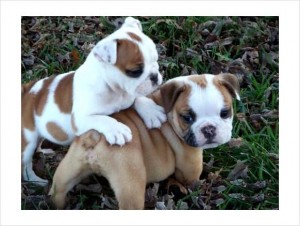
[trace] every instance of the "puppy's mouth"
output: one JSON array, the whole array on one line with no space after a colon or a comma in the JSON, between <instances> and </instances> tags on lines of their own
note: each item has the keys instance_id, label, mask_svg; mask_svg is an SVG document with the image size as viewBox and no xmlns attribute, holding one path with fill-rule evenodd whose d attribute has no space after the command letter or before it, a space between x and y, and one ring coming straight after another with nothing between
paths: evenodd
<instances>
[{"instance_id":1,"label":"puppy's mouth","mask_svg":"<svg viewBox=\"0 0 300 226\"><path fill-rule=\"evenodd\" d=\"M196 140L196 138L194 134L191 130L189 130L186 135L183 136L183 138L186 144L190 145L188 146L196 147L200 147L200 146Z\"/></svg>"},{"instance_id":2,"label":"puppy's mouth","mask_svg":"<svg viewBox=\"0 0 300 226\"><path fill-rule=\"evenodd\" d=\"M203 142L197 142L195 135L190 129L184 137L183 135L183 138L186 144L193 147L200 147L204 149L214 148L218 146L220 144L212 139L207 139Z\"/></svg>"}]
</instances>

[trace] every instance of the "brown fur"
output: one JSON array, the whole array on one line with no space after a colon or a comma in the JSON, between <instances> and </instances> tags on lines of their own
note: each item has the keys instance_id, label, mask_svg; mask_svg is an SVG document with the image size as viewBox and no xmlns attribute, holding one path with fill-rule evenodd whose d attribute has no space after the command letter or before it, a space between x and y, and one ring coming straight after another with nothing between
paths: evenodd
<instances>
[{"instance_id":1,"label":"brown fur","mask_svg":"<svg viewBox=\"0 0 300 226\"><path fill-rule=\"evenodd\" d=\"M25 128L26 128L33 131L35 127L34 120L34 115L32 109L34 109L35 101L35 95L30 93L29 93L31 89L36 83L38 81L32 81L26 84L22 84L21 91L21 106L22 110L21 119L21 124L22 129ZM25 138L22 131L22 137L24 137L24 142L25 140Z\"/></svg>"},{"instance_id":2,"label":"brown fur","mask_svg":"<svg viewBox=\"0 0 300 226\"><path fill-rule=\"evenodd\" d=\"M228 88L225 86L224 85L222 81L219 76L216 76L213 81L213 82L215 85L220 91L224 98L225 105L229 107L230 106L232 105L232 95L228 92Z\"/></svg>"},{"instance_id":3,"label":"brown fur","mask_svg":"<svg viewBox=\"0 0 300 226\"><path fill-rule=\"evenodd\" d=\"M49 90L48 92L49 87L53 80L54 80L55 76L51 76L43 81L43 85L41 90L35 95L34 95L35 100L34 101L36 114L39 116L41 115L44 109L48 96ZM23 113L27 112L22 110ZM25 103L26 105L26 101L24 101Z\"/></svg>"},{"instance_id":4,"label":"brown fur","mask_svg":"<svg viewBox=\"0 0 300 226\"><path fill-rule=\"evenodd\" d=\"M22 111L21 118L21 124L22 129L25 128L30 130L33 131L35 127L34 118L34 113L32 109L34 109L35 99L35 95L27 92L22 95L22 100L21 107Z\"/></svg>"},{"instance_id":5,"label":"brown fur","mask_svg":"<svg viewBox=\"0 0 300 226\"><path fill-rule=\"evenodd\" d=\"M122 72L126 73L126 70L129 70L134 69L143 64L144 61L143 56L137 44L131 41L124 39L119 39L121 40L117 40L118 45L117 52L117 58L116 65Z\"/></svg>"},{"instance_id":6,"label":"brown fur","mask_svg":"<svg viewBox=\"0 0 300 226\"><path fill-rule=\"evenodd\" d=\"M113 115L114 118L127 125L131 129L133 136L132 141L121 147L115 145L111 146L103 139L99 139L100 135L96 131L92 130L77 138L72 144L67 154L58 167L55 173L50 193L54 201L58 208L63 208L67 192L84 177L93 172L105 176L109 181L111 186L114 191L118 201L120 209L141 209L144 207L145 183L163 180L175 172L175 176L180 183L189 184L198 179L202 171L202 149L189 146L184 143L174 130L170 123L164 123L161 129L156 129L148 130L141 119L133 109L128 109ZM163 103L161 92L157 91L152 97L156 103ZM181 99L175 100L177 107L177 101L182 102L186 96ZM173 123L174 118L169 118L169 122Z\"/></svg>"},{"instance_id":7,"label":"brown fur","mask_svg":"<svg viewBox=\"0 0 300 226\"><path fill-rule=\"evenodd\" d=\"M142 40L139 36L131 32L127 32L130 37L135 40L139 42L143 41Z\"/></svg>"},{"instance_id":8,"label":"brown fur","mask_svg":"<svg viewBox=\"0 0 300 226\"><path fill-rule=\"evenodd\" d=\"M46 125L47 130L55 139L60 141L64 141L68 139L68 136L60 126L53 122L48 122Z\"/></svg>"},{"instance_id":9,"label":"brown fur","mask_svg":"<svg viewBox=\"0 0 300 226\"><path fill-rule=\"evenodd\" d=\"M78 132L76 131L78 130L75 124L74 114L72 112L71 119L71 125L74 132Z\"/></svg>"},{"instance_id":10,"label":"brown fur","mask_svg":"<svg viewBox=\"0 0 300 226\"><path fill-rule=\"evenodd\" d=\"M34 110L39 117L42 114L47 100L49 91L49 87L55 78L55 76L52 76L43 80L42 88L36 93L30 93L31 88L35 85L37 81L30 82L26 84L22 85L21 93L22 99L22 134L22 149L23 151L27 143L23 133L23 127L32 131L35 129L34 114ZM72 85L74 74L75 73L71 73L59 81L55 94L55 101L61 111L65 113L70 113L72 106ZM61 141L66 140L67 134L59 127L50 123L48 130L50 130L53 137L57 138ZM58 135L53 133L58 132Z\"/></svg>"},{"instance_id":11,"label":"brown fur","mask_svg":"<svg viewBox=\"0 0 300 226\"><path fill-rule=\"evenodd\" d=\"M240 87L237 79L235 75L228 73L221 73L223 74L219 74L214 81L217 86L218 87L222 87L222 92L224 95L224 88L226 88L228 93L232 96L230 97L236 98L236 91L239 95L240 89ZM226 99L228 98L227 96Z\"/></svg>"},{"instance_id":12,"label":"brown fur","mask_svg":"<svg viewBox=\"0 0 300 226\"><path fill-rule=\"evenodd\" d=\"M187 99L191 92L191 86L187 85L180 81L165 84L160 90L162 94L163 106L165 106L165 111L167 115L171 120L170 124L177 130L180 136L184 136L188 132L189 126L177 115L184 114L188 112L190 108L188 105ZM201 76L197 75L193 75L188 78L200 86L203 86L205 79Z\"/></svg>"},{"instance_id":13,"label":"brown fur","mask_svg":"<svg viewBox=\"0 0 300 226\"><path fill-rule=\"evenodd\" d=\"M26 148L27 142L24 135L23 130L22 129L21 136L21 150L24 150L25 146Z\"/></svg>"},{"instance_id":14,"label":"brown fur","mask_svg":"<svg viewBox=\"0 0 300 226\"><path fill-rule=\"evenodd\" d=\"M181 136L184 136L187 132L190 126L185 123L183 121L179 116L178 118L178 113L183 114L187 113L188 112L190 108L188 105L188 104L187 100L191 92L191 87L187 85L185 85L185 89L177 99L176 103L174 104L173 109L170 113L174 118L173 122L175 127L178 128L178 131L181 131Z\"/></svg>"},{"instance_id":15,"label":"brown fur","mask_svg":"<svg viewBox=\"0 0 300 226\"><path fill-rule=\"evenodd\" d=\"M181 94L181 93L185 91L186 87L186 86L183 82L173 81L175 82L170 82L165 84L161 89L160 91L162 99L162 104L164 107L166 113L170 112L175 102Z\"/></svg>"},{"instance_id":16,"label":"brown fur","mask_svg":"<svg viewBox=\"0 0 300 226\"><path fill-rule=\"evenodd\" d=\"M23 95L29 92L29 91L32 87L37 81L31 81L25 84L22 84L21 87L21 95L23 98Z\"/></svg>"},{"instance_id":17,"label":"brown fur","mask_svg":"<svg viewBox=\"0 0 300 226\"><path fill-rule=\"evenodd\" d=\"M207 85L207 81L204 75L191 75L190 77L189 75L189 80L190 80L198 84L201 88L205 88Z\"/></svg>"},{"instance_id":18,"label":"brown fur","mask_svg":"<svg viewBox=\"0 0 300 226\"><path fill-rule=\"evenodd\" d=\"M74 73L70 73L61 80L60 80L55 92L54 99L55 97L55 102L58 106L61 112L66 113L70 113L72 109L73 101L73 83Z\"/></svg>"}]
</instances>

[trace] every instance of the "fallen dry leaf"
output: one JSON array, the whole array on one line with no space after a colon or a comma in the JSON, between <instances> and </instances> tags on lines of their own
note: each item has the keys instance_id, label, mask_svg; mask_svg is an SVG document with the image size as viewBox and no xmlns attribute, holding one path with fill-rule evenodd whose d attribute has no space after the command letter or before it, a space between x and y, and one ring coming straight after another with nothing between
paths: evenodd
<instances>
[{"instance_id":1,"label":"fallen dry leaf","mask_svg":"<svg viewBox=\"0 0 300 226\"><path fill-rule=\"evenodd\" d=\"M169 188L172 186L175 186L179 188L181 192L182 193L186 195L188 194L188 191L187 190L180 182L173 178L168 178L167 181L168 179L167 185L167 189L169 192Z\"/></svg>"},{"instance_id":2,"label":"fallen dry leaf","mask_svg":"<svg viewBox=\"0 0 300 226\"><path fill-rule=\"evenodd\" d=\"M265 197L263 193L259 194L257 194L253 196L247 198L247 200L251 201L249 202L258 203L264 201Z\"/></svg>"},{"instance_id":3,"label":"fallen dry leaf","mask_svg":"<svg viewBox=\"0 0 300 226\"><path fill-rule=\"evenodd\" d=\"M261 181L258 181L252 184L247 184L247 188L251 189L252 190L259 190L265 188L267 184L265 180Z\"/></svg>"},{"instance_id":4,"label":"fallen dry leaf","mask_svg":"<svg viewBox=\"0 0 300 226\"><path fill-rule=\"evenodd\" d=\"M245 165L242 161L238 160L234 168L229 174L227 178L227 179L231 181L234 180L235 180L241 177L242 178L246 178L247 176L248 168L249 167Z\"/></svg>"},{"instance_id":5,"label":"fallen dry leaf","mask_svg":"<svg viewBox=\"0 0 300 226\"><path fill-rule=\"evenodd\" d=\"M240 137L236 138L232 138L228 143L229 147L232 148L237 148L241 147L244 143L243 139Z\"/></svg>"},{"instance_id":6,"label":"fallen dry leaf","mask_svg":"<svg viewBox=\"0 0 300 226\"><path fill-rule=\"evenodd\" d=\"M101 207L102 209L107 208L115 210L119 209L118 208L118 203L116 199L111 197L106 196L102 196L102 200Z\"/></svg>"},{"instance_id":7,"label":"fallen dry leaf","mask_svg":"<svg viewBox=\"0 0 300 226\"><path fill-rule=\"evenodd\" d=\"M152 187L150 184L146 190L145 197L145 206L148 207L155 207L157 200L158 200L157 195L159 187L159 183L153 183Z\"/></svg>"}]
</instances>

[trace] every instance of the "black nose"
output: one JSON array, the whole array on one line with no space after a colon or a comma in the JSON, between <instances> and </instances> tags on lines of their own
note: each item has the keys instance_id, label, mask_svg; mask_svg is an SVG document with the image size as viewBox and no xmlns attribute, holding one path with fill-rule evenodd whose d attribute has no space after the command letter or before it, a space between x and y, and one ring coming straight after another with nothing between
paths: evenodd
<instances>
[{"instance_id":1,"label":"black nose","mask_svg":"<svg viewBox=\"0 0 300 226\"><path fill-rule=\"evenodd\" d=\"M216 133L215 134L216 128L214 126L208 125L210 126L206 126L201 129L202 132L205 138L208 138L206 139L211 140L215 137Z\"/></svg>"},{"instance_id":2,"label":"black nose","mask_svg":"<svg viewBox=\"0 0 300 226\"><path fill-rule=\"evenodd\" d=\"M151 73L150 75L150 79L152 82L152 84L157 84L158 80L158 74L156 73Z\"/></svg>"}]
</instances>

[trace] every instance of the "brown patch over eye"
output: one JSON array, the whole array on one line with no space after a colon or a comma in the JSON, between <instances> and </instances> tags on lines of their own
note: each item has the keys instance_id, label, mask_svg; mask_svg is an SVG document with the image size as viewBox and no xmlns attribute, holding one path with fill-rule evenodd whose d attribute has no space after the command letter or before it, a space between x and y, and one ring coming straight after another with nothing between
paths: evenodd
<instances>
[{"instance_id":1,"label":"brown patch over eye","mask_svg":"<svg viewBox=\"0 0 300 226\"><path fill-rule=\"evenodd\" d=\"M194 113L191 110L187 103L187 100L189 96L191 91L190 86L186 86L185 91L178 97L174 107L174 110L172 111L174 115L174 117L178 118L175 120L174 120L177 125L176 125L182 133L182 136L186 135L186 134L190 128L194 121L196 117Z\"/></svg>"},{"instance_id":2,"label":"brown patch over eye","mask_svg":"<svg viewBox=\"0 0 300 226\"><path fill-rule=\"evenodd\" d=\"M115 65L125 74L127 74L126 72L134 70L144 64L144 59L142 54L137 44L129 40L123 39L119 39L121 40L117 40L117 60Z\"/></svg>"}]
</instances>

